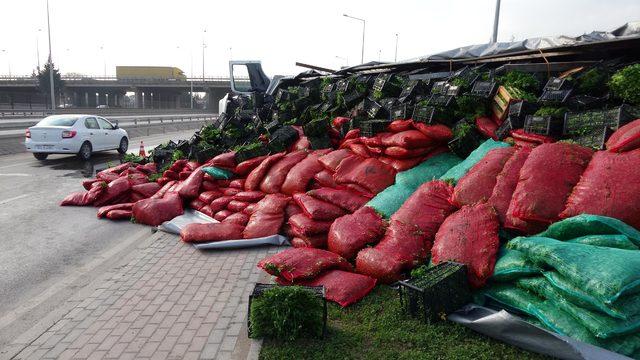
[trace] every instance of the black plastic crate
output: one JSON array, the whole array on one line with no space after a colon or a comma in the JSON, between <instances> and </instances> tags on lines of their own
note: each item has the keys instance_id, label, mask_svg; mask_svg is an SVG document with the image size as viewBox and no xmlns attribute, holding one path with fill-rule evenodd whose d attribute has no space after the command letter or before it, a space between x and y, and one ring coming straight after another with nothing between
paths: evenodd
<instances>
[{"instance_id":1,"label":"black plastic crate","mask_svg":"<svg viewBox=\"0 0 640 360\"><path fill-rule=\"evenodd\" d=\"M387 74L383 73L378 75L375 79L373 86L373 90L376 91L383 92L387 83L388 83L391 78L392 74Z\"/></svg>"},{"instance_id":2,"label":"black plastic crate","mask_svg":"<svg viewBox=\"0 0 640 360\"><path fill-rule=\"evenodd\" d=\"M484 139L481 133L479 133L474 124L472 124L465 119L462 119L455 123L453 130L454 134L459 134L453 140L449 141L448 146L451 151L463 159L467 158L471 152L473 152L477 147L481 145ZM468 131L461 135L459 135L460 131L458 131L459 127L468 125Z\"/></svg>"},{"instance_id":3,"label":"black plastic crate","mask_svg":"<svg viewBox=\"0 0 640 360\"><path fill-rule=\"evenodd\" d=\"M572 141L578 144L586 147L590 147L596 150L604 150L605 148L606 142L612 134L613 134L614 130L608 127L603 127L601 128L592 130L589 134L584 135L570 138Z\"/></svg>"},{"instance_id":4,"label":"black plastic crate","mask_svg":"<svg viewBox=\"0 0 640 360\"><path fill-rule=\"evenodd\" d=\"M471 301L471 292L468 285L466 265L453 262L444 262L428 269L426 274L420 277L398 282L398 288L401 306L406 314L429 323L445 320L447 315L457 310Z\"/></svg>"},{"instance_id":5,"label":"black plastic crate","mask_svg":"<svg viewBox=\"0 0 640 360\"><path fill-rule=\"evenodd\" d=\"M326 118L319 118L311 121L303 126L303 131L305 135L309 137L312 136L322 136L327 134L329 126L329 124Z\"/></svg>"},{"instance_id":6,"label":"black plastic crate","mask_svg":"<svg viewBox=\"0 0 640 360\"><path fill-rule=\"evenodd\" d=\"M438 94L432 94L427 101L427 105L439 107L445 107L449 106L452 102L454 98L453 96Z\"/></svg>"},{"instance_id":7,"label":"black plastic crate","mask_svg":"<svg viewBox=\"0 0 640 360\"><path fill-rule=\"evenodd\" d=\"M326 94L334 92L335 87L333 83L329 83L329 84L324 85L321 90L321 93Z\"/></svg>"},{"instance_id":8,"label":"black plastic crate","mask_svg":"<svg viewBox=\"0 0 640 360\"><path fill-rule=\"evenodd\" d=\"M283 89L279 89L276 94L275 101L277 102L281 102L291 100L291 93Z\"/></svg>"},{"instance_id":9,"label":"black plastic crate","mask_svg":"<svg viewBox=\"0 0 640 360\"><path fill-rule=\"evenodd\" d=\"M350 83L348 79L342 79L338 81L337 81L334 88L335 91L343 92L343 93L347 92Z\"/></svg>"},{"instance_id":10,"label":"black plastic crate","mask_svg":"<svg viewBox=\"0 0 640 360\"><path fill-rule=\"evenodd\" d=\"M403 103L408 102L417 97L427 94L428 87L426 83L421 80L409 80L404 86L398 98L398 103Z\"/></svg>"},{"instance_id":11,"label":"black plastic crate","mask_svg":"<svg viewBox=\"0 0 640 360\"><path fill-rule=\"evenodd\" d=\"M458 85L449 85L446 90L445 94L446 96L455 97L461 94L462 87Z\"/></svg>"},{"instance_id":12,"label":"black plastic crate","mask_svg":"<svg viewBox=\"0 0 640 360\"><path fill-rule=\"evenodd\" d=\"M343 99L344 99L345 106L349 109L353 107L364 98L364 95L360 93L355 90L352 90L344 95Z\"/></svg>"},{"instance_id":13,"label":"black plastic crate","mask_svg":"<svg viewBox=\"0 0 640 360\"><path fill-rule=\"evenodd\" d=\"M514 129L521 128L524 126L525 117L528 115L532 115L540 108L537 104L523 100L515 100L509 103L508 112L508 116L511 120L511 124Z\"/></svg>"},{"instance_id":14,"label":"black plastic crate","mask_svg":"<svg viewBox=\"0 0 640 360\"><path fill-rule=\"evenodd\" d=\"M195 152L195 157L196 161L200 163L204 163L214 157L223 153L223 150L215 147L209 147L204 149L200 149Z\"/></svg>"},{"instance_id":15,"label":"black plastic crate","mask_svg":"<svg viewBox=\"0 0 640 360\"><path fill-rule=\"evenodd\" d=\"M388 111L389 111L394 107L397 102L397 99L395 98L384 98L379 100L378 101L378 102L382 107L384 109Z\"/></svg>"},{"instance_id":16,"label":"black plastic crate","mask_svg":"<svg viewBox=\"0 0 640 360\"><path fill-rule=\"evenodd\" d=\"M566 102L571 95L572 91L570 88L569 90L547 90L543 92L539 99L539 102L547 104L560 104Z\"/></svg>"},{"instance_id":17,"label":"black plastic crate","mask_svg":"<svg viewBox=\"0 0 640 360\"><path fill-rule=\"evenodd\" d=\"M557 118L549 116L541 116L527 115L525 119L524 131L530 133L553 137L558 137L562 134L563 128L564 118Z\"/></svg>"},{"instance_id":18,"label":"black plastic crate","mask_svg":"<svg viewBox=\"0 0 640 360\"><path fill-rule=\"evenodd\" d=\"M252 149L244 150L240 150L236 152L234 157L236 164L238 164L244 161L257 157L261 156L268 155L270 151L266 144Z\"/></svg>"},{"instance_id":19,"label":"black plastic crate","mask_svg":"<svg viewBox=\"0 0 640 360\"><path fill-rule=\"evenodd\" d=\"M247 321L247 325L248 337L252 339L251 315L251 311L252 301L260 296L267 290L281 285L272 284L256 283L252 292L249 296L248 304ZM328 310L324 286L302 286L312 292L317 298L322 300L323 304L323 326L322 337L326 336L326 329Z\"/></svg>"},{"instance_id":20,"label":"black plastic crate","mask_svg":"<svg viewBox=\"0 0 640 360\"><path fill-rule=\"evenodd\" d=\"M471 95L480 97L488 99L494 96L497 89L497 83L494 81L476 81L473 86L471 91Z\"/></svg>"},{"instance_id":21,"label":"black plastic crate","mask_svg":"<svg viewBox=\"0 0 640 360\"><path fill-rule=\"evenodd\" d=\"M307 137L309 141L311 149L317 150L322 149L326 149L331 148L333 147L329 136L325 134L326 135L320 136L309 136Z\"/></svg>"},{"instance_id":22,"label":"black plastic crate","mask_svg":"<svg viewBox=\"0 0 640 360\"><path fill-rule=\"evenodd\" d=\"M409 119L411 118L412 110L413 112L413 107L407 104L403 104L394 107L390 109L390 115L389 119L392 120L403 119L401 120Z\"/></svg>"},{"instance_id":23,"label":"black plastic crate","mask_svg":"<svg viewBox=\"0 0 640 360\"><path fill-rule=\"evenodd\" d=\"M446 81L438 81L433 84L433 85L431 89L431 94L434 95L440 95L445 94L449 85Z\"/></svg>"},{"instance_id":24,"label":"black plastic crate","mask_svg":"<svg viewBox=\"0 0 640 360\"><path fill-rule=\"evenodd\" d=\"M361 121L359 125L361 132L361 136L372 137L379 133L387 131L387 126L393 121L385 119L375 119L371 120Z\"/></svg>"},{"instance_id":25,"label":"black plastic crate","mask_svg":"<svg viewBox=\"0 0 640 360\"><path fill-rule=\"evenodd\" d=\"M272 134L281 127L281 123L277 120L272 120L272 121L264 125L266 131L270 134Z\"/></svg>"},{"instance_id":26,"label":"black plastic crate","mask_svg":"<svg viewBox=\"0 0 640 360\"><path fill-rule=\"evenodd\" d=\"M547 91L567 90L572 88L573 86L570 80L566 78L551 77L547 82L542 90Z\"/></svg>"},{"instance_id":27,"label":"black plastic crate","mask_svg":"<svg viewBox=\"0 0 640 360\"><path fill-rule=\"evenodd\" d=\"M291 145L298 140L299 136L298 132L291 126L283 126L283 127L274 132L272 135L268 146L271 151L275 153L284 151Z\"/></svg>"},{"instance_id":28,"label":"black plastic crate","mask_svg":"<svg viewBox=\"0 0 640 360\"><path fill-rule=\"evenodd\" d=\"M638 118L636 110L628 105L624 104L616 108L579 112L569 112L565 114L564 120L563 135L571 137L586 135L594 130L600 131L603 127L608 127L614 130Z\"/></svg>"},{"instance_id":29,"label":"black plastic crate","mask_svg":"<svg viewBox=\"0 0 640 360\"><path fill-rule=\"evenodd\" d=\"M416 105L413 110L412 119L417 122L421 122L431 124L434 118L436 112L436 108L432 106L424 105Z\"/></svg>"},{"instance_id":30,"label":"black plastic crate","mask_svg":"<svg viewBox=\"0 0 640 360\"><path fill-rule=\"evenodd\" d=\"M365 99L364 108L364 110L370 119L388 117L386 116L388 112L383 108L381 104L369 98Z\"/></svg>"}]
</instances>

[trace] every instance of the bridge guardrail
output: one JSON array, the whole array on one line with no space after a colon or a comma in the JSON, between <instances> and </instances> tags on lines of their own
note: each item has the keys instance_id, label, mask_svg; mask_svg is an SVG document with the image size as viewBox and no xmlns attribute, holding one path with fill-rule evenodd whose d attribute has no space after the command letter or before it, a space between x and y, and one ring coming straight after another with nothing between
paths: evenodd
<instances>
[{"instance_id":1,"label":"bridge guardrail","mask_svg":"<svg viewBox=\"0 0 640 360\"><path fill-rule=\"evenodd\" d=\"M51 109L0 109L0 121L4 118L16 118L32 116L46 116L54 114L69 114L86 113L104 116L117 115L125 115L129 114L136 115L152 115L157 112L168 113L167 115L171 115L171 113L189 113L207 115L211 113L201 109L149 109L127 108L110 108L106 109L84 108L67 108L65 109L57 109L53 113Z\"/></svg>"}]
</instances>

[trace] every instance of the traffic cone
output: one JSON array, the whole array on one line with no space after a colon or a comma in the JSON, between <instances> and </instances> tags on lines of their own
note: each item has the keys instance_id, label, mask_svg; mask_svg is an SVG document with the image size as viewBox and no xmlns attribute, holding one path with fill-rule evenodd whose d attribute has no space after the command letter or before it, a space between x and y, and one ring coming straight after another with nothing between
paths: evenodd
<instances>
[{"instance_id":1,"label":"traffic cone","mask_svg":"<svg viewBox=\"0 0 640 360\"><path fill-rule=\"evenodd\" d=\"M146 157L147 155L145 150L143 141L141 141L139 153L140 158L141 157Z\"/></svg>"}]
</instances>

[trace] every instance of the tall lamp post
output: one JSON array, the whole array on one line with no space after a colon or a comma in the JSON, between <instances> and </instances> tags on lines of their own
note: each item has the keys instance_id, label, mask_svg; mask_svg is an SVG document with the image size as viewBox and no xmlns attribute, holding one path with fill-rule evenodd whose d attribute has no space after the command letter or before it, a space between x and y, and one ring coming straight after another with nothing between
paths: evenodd
<instances>
[{"instance_id":1,"label":"tall lamp post","mask_svg":"<svg viewBox=\"0 0 640 360\"><path fill-rule=\"evenodd\" d=\"M52 113L55 112L55 96L54 85L53 64L52 60L51 41L50 21L49 10L49 0L47 0L47 26L48 36L49 54L48 58L49 68L50 90L51 103L51 107Z\"/></svg>"},{"instance_id":2,"label":"tall lamp post","mask_svg":"<svg viewBox=\"0 0 640 360\"><path fill-rule=\"evenodd\" d=\"M107 79L106 78L106 57L104 49L104 45L102 45L101 44L100 49L102 53L103 59L103 78Z\"/></svg>"},{"instance_id":3,"label":"tall lamp post","mask_svg":"<svg viewBox=\"0 0 640 360\"><path fill-rule=\"evenodd\" d=\"M40 71L40 65L39 46L39 37L41 30L42 29L38 29L37 31L36 40L36 46L37 64L37 68L38 74Z\"/></svg>"},{"instance_id":4,"label":"tall lamp post","mask_svg":"<svg viewBox=\"0 0 640 360\"><path fill-rule=\"evenodd\" d=\"M494 20L492 39L491 43L496 43L497 41L498 27L499 21L499 17L501 0L496 0L496 4Z\"/></svg>"},{"instance_id":5,"label":"tall lamp post","mask_svg":"<svg viewBox=\"0 0 640 360\"><path fill-rule=\"evenodd\" d=\"M344 17L350 18L356 20L361 21L363 25L362 40L361 59L361 64L364 63L364 52L365 40L366 20L348 15L347 14L343 14Z\"/></svg>"}]
</instances>

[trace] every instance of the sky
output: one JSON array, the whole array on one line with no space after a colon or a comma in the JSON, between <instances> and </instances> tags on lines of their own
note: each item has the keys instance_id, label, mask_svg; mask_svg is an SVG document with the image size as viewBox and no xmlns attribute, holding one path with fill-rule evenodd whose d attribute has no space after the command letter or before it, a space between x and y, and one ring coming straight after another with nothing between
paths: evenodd
<instances>
[{"instance_id":1,"label":"sky","mask_svg":"<svg viewBox=\"0 0 640 360\"><path fill-rule=\"evenodd\" d=\"M117 65L177 66L187 74L202 77L204 44L204 76L228 76L228 60L261 60L266 74L292 75L307 69L295 66L296 61L335 69L361 62L362 22L344 17L344 13L366 20L364 61L393 61L395 56L396 33L398 40L397 60L413 58L463 46L488 42L491 36L496 0L424 0L366 1L334 0L310 1L298 0L266 1L262 0L224 1L184 0L176 1L154 0L49 0L53 60L62 73L75 73L99 76L113 76ZM596 30L611 30L627 22L640 20L640 0L502 0L498 41L522 40L529 37L564 34L574 36ZM4 15L0 24L0 75L29 75L36 68L38 47L42 67L48 57L46 0L2 0L0 4L0 13Z\"/></svg>"}]
</instances>

